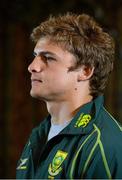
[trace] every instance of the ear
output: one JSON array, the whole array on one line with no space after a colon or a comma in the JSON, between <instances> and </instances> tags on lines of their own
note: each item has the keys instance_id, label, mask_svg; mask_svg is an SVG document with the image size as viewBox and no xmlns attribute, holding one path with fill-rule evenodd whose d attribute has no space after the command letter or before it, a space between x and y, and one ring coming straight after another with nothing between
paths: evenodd
<instances>
[{"instance_id":1,"label":"ear","mask_svg":"<svg viewBox=\"0 0 122 180\"><path fill-rule=\"evenodd\" d=\"M87 66L83 65L83 67L82 65L78 73L78 81L84 81L89 80L92 76L94 71L94 67Z\"/></svg>"}]
</instances>

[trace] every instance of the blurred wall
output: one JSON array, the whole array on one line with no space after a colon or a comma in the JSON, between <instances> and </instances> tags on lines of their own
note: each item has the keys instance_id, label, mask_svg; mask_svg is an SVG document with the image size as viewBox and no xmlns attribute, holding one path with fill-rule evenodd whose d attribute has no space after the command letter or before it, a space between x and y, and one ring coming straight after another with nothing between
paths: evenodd
<instances>
[{"instance_id":1,"label":"blurred wall","mask_svg":"<svg viewBox=\"0 0 122 180\"><path fill-rule=\"evenodd\" d=\"M1 0L0 3L0 178L15 178L15 170L17 161L32 129L34 127L47 115L47 111L44 103L38 101L31 98L29 94L30 88L30 77L27 68L29 64L32 60L32 54L34 46L31 42L29 36L33 28L46 18L51 14L56 15L60 13L64 13L68 11L72 12L81 13L87 13L95 17L99 23L103 25L107 31L109 31L115 39L116 43L116 56L115 67L111 77L110 81L106 90L105 99L106 104L107 108L113 115L116 118L120 121L122 121L122 112L121 108L122 104L122 81L121 79L122 63L122 0L114 0L66 0L18 0Z\"/></svg>"}]
</instances>

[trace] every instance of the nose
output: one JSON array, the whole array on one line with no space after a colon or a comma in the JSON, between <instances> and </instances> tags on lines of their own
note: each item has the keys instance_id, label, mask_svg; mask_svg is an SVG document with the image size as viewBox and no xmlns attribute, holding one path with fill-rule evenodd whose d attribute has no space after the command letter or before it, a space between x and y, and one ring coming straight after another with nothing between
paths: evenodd
<instances>
[{"instance_id":1,"label":"nose","mask_svg":"<svg viewBox=\"0 0 122 180\"><path fill-rule=\"evenodd\" d=\"M41 65L38 57L35 57L31 63L28 67L28 71L31 73L36 72L40 72L41 70Z\"/></svg>"}]
</instances>

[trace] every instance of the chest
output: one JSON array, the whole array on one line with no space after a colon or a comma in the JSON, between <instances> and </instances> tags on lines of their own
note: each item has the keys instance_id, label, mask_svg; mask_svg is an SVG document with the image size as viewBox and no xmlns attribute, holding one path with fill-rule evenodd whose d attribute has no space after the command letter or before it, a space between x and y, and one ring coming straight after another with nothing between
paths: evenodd
<instances>
[{"instance_id":1,"label":"chest","mask_svg":"<svg viewBox=\"0 0 122 180\"><path fill-rule=\"evenodd\" d=\"M32 156L34 167L34 178L39 179L37 178L46 179L72 179L70 178L75 177L77 178L81 176L81 171L84 165L85 161L87 157L87 151L89 154L90 148L88 145L90 143L84 143L84 142L86 138L85 136L75 136L77 137L68 136L66 137L55 137L50 140L47 144L42 144L42 148L40 150L39 147L37 147L33 151ZM39 153L36 152L38 151ZM38 158L37 156L38 153ZM81 162L82 160L82 164Z\"/></svg>"}]
</instances>

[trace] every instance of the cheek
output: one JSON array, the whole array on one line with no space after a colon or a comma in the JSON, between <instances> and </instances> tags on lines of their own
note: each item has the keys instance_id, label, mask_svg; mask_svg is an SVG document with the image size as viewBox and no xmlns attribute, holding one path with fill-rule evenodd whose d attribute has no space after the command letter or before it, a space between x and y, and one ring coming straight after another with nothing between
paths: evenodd
<instances>
[{"instance_id":1,"label":"cheek","mask_svg":"<svg viewBox=\"0 0 122 180\"><path fill-rule=\"evenodd\" d=\"M75 77L70 74L66 73L67 72L63 73L58 73L60 72L56 73L55 74L55 75L49 77L48 82L50 86L52 86L57 89L60 88L64 88L62 87L69 88L70 86L70 89L72 85L73 87L75 83Z\"/></svg>"}]
</instances>

